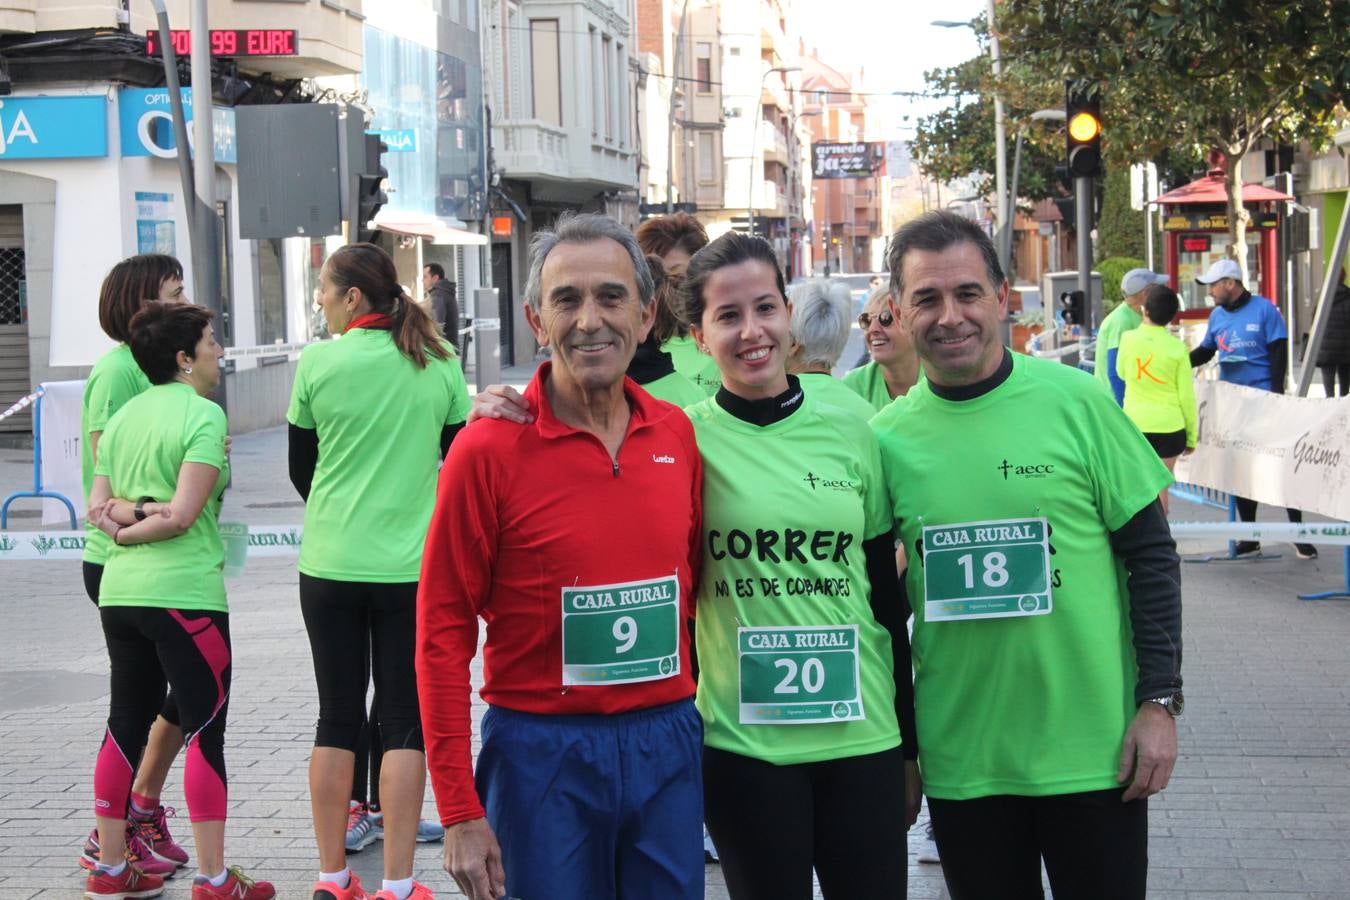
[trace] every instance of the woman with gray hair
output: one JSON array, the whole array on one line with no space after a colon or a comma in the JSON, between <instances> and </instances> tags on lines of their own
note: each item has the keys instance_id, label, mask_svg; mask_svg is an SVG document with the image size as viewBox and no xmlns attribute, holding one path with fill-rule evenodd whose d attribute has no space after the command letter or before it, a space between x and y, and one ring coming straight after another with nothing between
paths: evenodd
<instances>
[{"instance_id":1,"label":"woman with gray hair","mask_svg":"<svg viewBox=\"0 0 1350 900\"><path fill-rule=\"evenodd\" d=\"M797 375L804 390L819 401L851 413L866 421L876 412L871 404L833 376L832 371L847 343L851 321L851 294L846 282L827 278L816 278L794 286L788 292L790 301L792 350L787 362L787 371Z\"/></svg>"}]
</instances>

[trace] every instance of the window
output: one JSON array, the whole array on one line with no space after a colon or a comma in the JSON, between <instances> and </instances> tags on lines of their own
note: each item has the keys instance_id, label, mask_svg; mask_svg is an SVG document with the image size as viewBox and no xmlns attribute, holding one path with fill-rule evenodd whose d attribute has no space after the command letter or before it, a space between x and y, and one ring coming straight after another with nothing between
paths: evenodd
<instances>
[{"instance_id":1,"label":"window","mask_svg":"<svg viewBox=\"0 0 1350 900\"><path fill-rule=\"evenodd\" d=\"M716 181L716 153L715 136L712 132L700 131L697 138L697 166L699 182L703 184L712 183Z\"/></svg>"},{"instance_id":2,"label":"window","mask_svg":"<svg viewBox=\"0 0 1350 900\"><path fill-rule=\"evenodd\" d=\"M602 53L604 64L603 74L604 96L604 136L607 141L612 140L614 136L614 65L613 42L609 36L603 36L602 41Z\"/></svg>"},{"instance_id":3,"label":"window","mask_svg":"<svg viewBox=\"0 0 1350 900\"><path fill-rule=\"evenodd\" d=\"M699 93L712 93L712 64L711 55L712 51L711 44L699 42L696 46L695 73L696 88Z\"/></svg>"},{"instance_id":4,"label":"window","mask_svg":"<svg viewBox=\"0 0 1350 900\"><path fill-rule=\"evenodd\" d=\"M286 339L285 305L284 300L285 287L282 258L282 241L278 239L264 239L255 242L257 257L256 271L258 282L255 304L256 344L269 344Z\"/></svg>"},{"instance_id":5,"label":"window","mask_svg":"<svg viewBox=\"0 0 1350 900\"><path fill-rule=\"evenodd\" d=\"M553 126L562 126L561 79L559 32L559 22L555 19L531 19L530 24L533 117Z\"/></svg>"}]
</instances>

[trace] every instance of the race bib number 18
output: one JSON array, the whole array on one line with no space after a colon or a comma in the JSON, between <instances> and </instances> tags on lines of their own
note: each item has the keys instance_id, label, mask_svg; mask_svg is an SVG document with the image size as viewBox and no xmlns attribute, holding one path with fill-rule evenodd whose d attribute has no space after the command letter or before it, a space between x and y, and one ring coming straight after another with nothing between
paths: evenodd
<instances>
[{"instance_id":1,"label":"race bib number 18","mask_svg":"<svg viewBox=\"0 0 1350 900\"><path fill-rule=\"evenodd\" d=\"M664 578L607 585L564 587L561 593L562 623L562 684L567 685L608 685L658 680L674 676L680 672L679 642L680 626L679 581L673 574Z\"/></svg>"},{"instance_id":2,"label":"race bib number 18","mask_svg":"<svg viewBox=\"0 0 1350 900\"><path fill-rule=\"evenodd\" d=\"M999 520L924 527L922 535L926 622L987 618L1044 615L1052 611L1048 529L1045 518Z\"/></svg>"}]
</instances>

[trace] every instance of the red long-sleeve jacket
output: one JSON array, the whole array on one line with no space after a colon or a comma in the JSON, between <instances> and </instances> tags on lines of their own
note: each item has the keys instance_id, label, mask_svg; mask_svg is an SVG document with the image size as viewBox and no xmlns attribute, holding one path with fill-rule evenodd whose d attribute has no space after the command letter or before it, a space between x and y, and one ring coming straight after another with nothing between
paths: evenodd
<instances>
[{"instance_id":1,"label":"red long-sleeve jacket","mask_svg":"<svg viewBox=\"0 0 1350 900\"><path fill-rule=\"evenodd\" d=\"M611 714L652 707L693 696L687 622L692 613L692 592L698 580L702 468L691 423L676 406L654 399L628 378L623 386L633 414L615 464L597 437L562 424L550 411L543 386L550 368L544 364L524 393L537 421L527 427L496 420L478 420L458 436L441 471L436 508L427 536L418 597L416 666L428 766L441 820L446 826L485 815L472 780L469 667L478 647L478 618L487 624L481 695L489 704L537 714ZM657 680L603 686L563 684L561 633L562 588L616 584L676 575L680 592L679 673Z\"/></svg>"}]
</instances>

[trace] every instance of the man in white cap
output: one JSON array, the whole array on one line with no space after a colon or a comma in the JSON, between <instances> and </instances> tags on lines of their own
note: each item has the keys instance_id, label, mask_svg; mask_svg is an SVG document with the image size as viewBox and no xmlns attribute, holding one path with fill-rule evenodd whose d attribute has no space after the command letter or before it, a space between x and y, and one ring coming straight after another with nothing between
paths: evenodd
<instances>
[{"instance_id":1,"label":"man in white cap","mask_svg":"<svg viewBox=\"0 0 1350 900\"><path fill-rule=\"evenodd\" d=\"M1168 276L1157 274L1146 268L1136 268L1128 271L1122 278L1121 285L1123 300L1113 311L1104 318L1098 330L1094 374L1100 382L1112 392L1118 405L1123 406L1125 385L1116 373L1116 358L1122 334L1141 326L1145 293L1150 285L1168 283Z\"/></svg>"},{"instance_id":2,"label":"man in white cap","mask_svg":"<svg viewBox=\"0 0 1350 900\"><path fill-rule=\"evenodd\" d=\"M1207 293L1215 302L1203 340L1190 354L1191 366L1196 369L1218 355L1220 380L1283 394L1288 350L1288 332L1277 307L1267 298L1252 293L1244 287L1241 269L1234 259L1224 258L1213 263L1205 275L1196 278L1196 282L1208 286ZM1239 519L1247 523L1255 520L1257 501L1237 496L1236 502ZM1238 541L1236 551L1240 556L1260 552L1260 543L1255 541ZM1309 544L1294 544L1297 555L1304 559L1317 558L1317 549ZM1302 522L1301 510L1287 509L1289 522Z\"/></svg>"}]
</instances>

